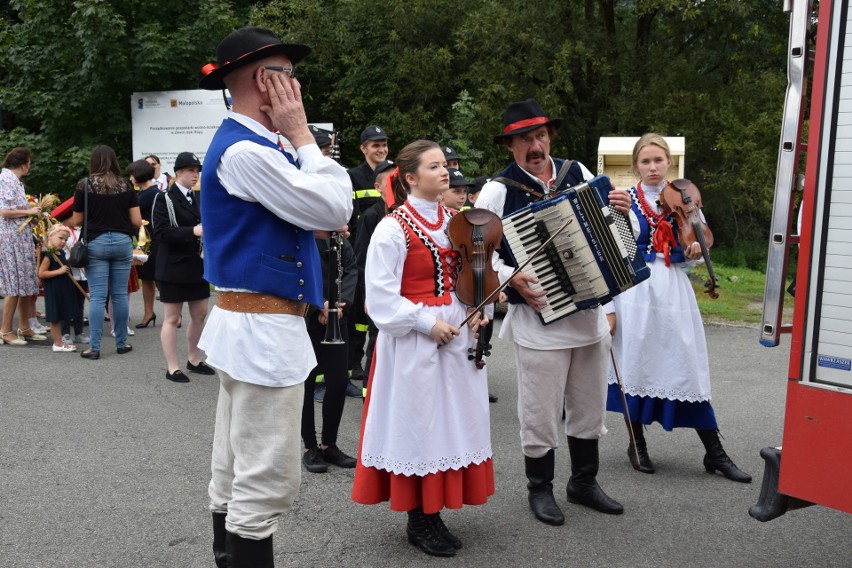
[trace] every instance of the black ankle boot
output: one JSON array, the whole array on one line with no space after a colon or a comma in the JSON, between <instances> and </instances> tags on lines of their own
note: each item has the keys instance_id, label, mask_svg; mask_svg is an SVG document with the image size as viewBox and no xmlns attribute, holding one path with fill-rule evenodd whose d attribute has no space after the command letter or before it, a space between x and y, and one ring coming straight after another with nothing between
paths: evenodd
<instances>
[{"instance_id":1,"label":"black ankle boot","mask_svg":"<svg viewBox=\"0 0 852 568\"><path fill-rule=\"evenodd\" d=\"M632 444L628 448L628 453L631 463L635 469L641 472L651 474L655 473L654 465L649 456L647 449L646 441L644 437L644 430L642 422L631 422L631 426L636 444L636 449L635 453ZM638 453L638 462L635 458Z\"/></svg>"},{"instance_id":2,"label":"black ankle boot","mask_svg":"<svg viewBox=\"0 0 852 568\"><path fill-rule=\"evenodd\" d=\"M696 429L696 430L706 450L706 454L703 461L705 469L709 473L713 473L717 470L724 476L733 481L744 483L751 483L752 477L738 468L732 461L723 448L718 434L718 430Z\"/></svg>"},{"instance_id":3,"label":"black ankle boot","mask_svg":"<svg viewBox=\"0 0 852 568\"><path fill-rule=\"evenodd\" d=\"M241 537L231 532L226 532L226 549L230 559L230 568L274 568L273 550L272 543L272 535L263 540L255 540Z\"/></svg>"},{"instance_id":4,"label":"black ankle boot","mask_svg":"<svg viewBox=\"0 0 852 568\"><path fill-rule=\"evenodd\" d=\"M410 543L418 547L426 553L433 556L448 557L455 556L456 550L452 545L437 534L432 525L424 514L420 506L408 511L407 537Z\"/></svg>"},{"instance_id":5,"label":"black ankle boot","mask_svg":"<svg viewBox=\"0 0 852 568\"><path fill-rule=\"evenodd\" d=\"M528 480L529 502L530 508L538 520L544 523L558 526L564 524L565 518L555 500L552 489L552 481L554 477L554 467L555 463L554 450L551 450L541 458L533 458L525 456L525 469Z\"/></svg>"},{"instance_id":6,"label":"black ankle boot","mask_svg":"<svg viewBox=\"0 0 852 568\"><path fill-rule=\"evenodd\" d=\"M603 513L610 514L623 514L623 506L607 495L600 487L596 480L599 467L598 439L581 439L568 436L568 440L571 463L572 475L566 487L568 502L584 505Z\"/></svg>"},{"instance_id":7,"label":"black ankle boot","mask_svg":"<svg viewBox=\"0 0 852 568\"><path fill-rule=\"evenodd\" d=\"M226 513L214 512L212 514L214 539L213 546L214 558L217 568L231 568L230 558L227 553L226 540L227 533L225 525L226 519Z\"/></svg>"},{"instance_id":8,"label":"black ankle boot","mask_svg":"<svg viewBox=\"0 0 852 568\"><path fill-rule=\"evenodd\" d=\"M461 540L451 533L444 523L440 516L440 513L428 514L423 513L435 533L457 550L462 548L463 544Z\"/></svg>"}]
</instances>

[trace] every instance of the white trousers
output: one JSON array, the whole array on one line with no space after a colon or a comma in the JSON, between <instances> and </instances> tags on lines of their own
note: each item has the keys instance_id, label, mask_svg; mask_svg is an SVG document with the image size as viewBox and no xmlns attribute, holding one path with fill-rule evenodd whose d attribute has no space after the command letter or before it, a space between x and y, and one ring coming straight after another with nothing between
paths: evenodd
<instances>
[{"instance_id":1,"label":"white trousers","mask_svg":"<svg viewBox=\"0 0 852 568\"><path fill-rule=\"evenodd\" d=\"M605 425L607 382L611 339L608 334L603 340L587 346L556 350L539 350L527 348L515 344L516 365L518 377L518 414L521 427L521 442L524 455L533 458L543 457L548 451L559 447L560 440L559 425L564 408L565 414L565 435L573 437L587 439L598 439L606 433Z\"/></svg>"},{"instance_id":2,"label":"white trousers","mask_svg":"<svg viewBox=\"0 0 852 568\"><path fill-rule=\"evenodd\" d=\"M300 427L304 388L302 383L288 387L274 388L239 381L219 370L220 385L211 463L212 477L208 488L211 512L226 512L226 530L245 538L261 540L275 533L278 518L291 507L298 493L301 479L301 450Z\"/></svg>"}]
</instances>

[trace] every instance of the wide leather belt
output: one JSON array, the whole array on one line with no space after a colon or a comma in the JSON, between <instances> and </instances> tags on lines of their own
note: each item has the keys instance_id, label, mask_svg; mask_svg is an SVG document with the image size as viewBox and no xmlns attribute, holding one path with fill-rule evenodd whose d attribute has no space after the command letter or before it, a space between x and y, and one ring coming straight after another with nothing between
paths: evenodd
<instances>
[{"instance_id":1,"label":"wide leather belt","mask_svg":"<svg viewBox=\"0 0 852 568\"><path fill-rule=\"evenodd\" d=\"M269 294L246 292L233 292L219 291L217 295L216 305L221 308L230 311L246 313L285 314L305 317L310 306L306 303L277 297Z\"/></svg>"}]
</instances>

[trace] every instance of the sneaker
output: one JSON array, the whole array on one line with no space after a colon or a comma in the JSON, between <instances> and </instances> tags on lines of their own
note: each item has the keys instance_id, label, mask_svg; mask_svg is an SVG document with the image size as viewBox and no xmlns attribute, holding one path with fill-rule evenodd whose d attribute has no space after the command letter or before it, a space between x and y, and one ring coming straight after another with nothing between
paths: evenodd
<instances>
[{"instance_id":1,"label":"sneaker","mask_svg":"<svg viewBox=\"0 0 852 568\"><path fill-rule=\"evenodd\" d=\"M75 334L75 343L85 344L89 344L90 340L88 336L84 334Z\"/></svg>"},{"instance_id":2,"label":"sneaker","mask_svg":"<svg viewBox=\"0 0 852 568\"><path fill-rule=\"evenodd\" d=\"M49 328L44 326L39 322L37 318L30 318L29 323L30 321L30 329L37 334L43 334L50 330Z\"/></svg>"},{"instance_id":3,"label":"sneaker","mask_svg":"<svg viewBox=\"0 0 852 568\"><path fill-rule=\"evenodd\" d=\"M326 390L325 384L319 384L315 386L314 393L314 400L319 403L323 403Z\"/></svg>"},{"instance_id":4,"label":"sneaker","mask_svg":"<svg viewBox=\"0 0 852 568\"><path fill-rule=\"evenodd\" d=\"M344 453L335 445L331 445L326 448L320 450L324 462L335 465L342 468L355 468L357 463L356 459Z\"/></svg>"},{"instance_id":5,"label":"sneaker","mask_svg":"<svg viewBox=\"0 0 852 568\"><path fill-rule=\"evenodd\" d=\"M127 335L130 336L135 336L135 331L128 326L127 329Z\"/></svg>"},{"instance_id":6,"label":"sneaker","mask_svg":"<svg viewBox=\"0 0 852 568\"><path fill-rule=\"evenodd\" d=\"M58 346L54 344L52 347L52 351L56 353L57 352L74 352L76 351L76 347L74 345L70 345L64 344L62 346Z\"/></svg>"},{"instance_id":7,"label":"sneaker","mask_svg":"<svg viewBox=\"0 0 852 568\"><path fill-rule=\"evenodd\" d=\"M63 334L62 337L62 342L67 345L72 343L71 339L70 334Z\"/></svg>"},{"instance_id":8,"label":"sneaker","mask_svg":"<svg viewBox=\"0 0 852 568\"><path fill-rule=\"evenodd\" d=\"M349 397L358 398L362 398L362 389L360 389L350 382L348 382L345 393Z\"/></svg>"},{"instance_id":9,"label":"sneaker","mask_svg":"<svg viewBox=\"0 0 852 568\"><path fill-rule=\"evenodd\" d=\"M312 473L323 473L328 471L328 465L324 460L320 451L319 448L314 448L306 451L303 457L303 462L307 470Z\"/></svg>"}]
</instances>

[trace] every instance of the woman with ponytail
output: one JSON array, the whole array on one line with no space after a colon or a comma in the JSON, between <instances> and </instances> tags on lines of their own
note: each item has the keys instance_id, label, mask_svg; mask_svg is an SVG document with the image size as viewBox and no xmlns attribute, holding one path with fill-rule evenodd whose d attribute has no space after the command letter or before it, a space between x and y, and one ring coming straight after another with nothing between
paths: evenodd
<instances>
[{"instance_id":1,"label":"woman with ponytail","mask_svg":"<svg viewBox=\"0 0 852 568\"><path fill-rule=\"evenodd\" d=\"M488 320L474 317L470 326L454 327L466 318L468 308L459 302L454 292L457 258L444 231L453 212L439 204L439 198L450 186L442 148L432 141L420 140L405 146L396 159L397 169L389 178L389 195L407 196L406 201L380 221L369 244L366 262L366 308L379 330L363 417L361 442L352 499L365 505L389 501L391 510L408 513L407 535L410 543L433 556L454 556L463 543L446 528L440 516L441 509L484 504L494 489L486 372L468 360L468 349L475 344L477 329Z\"/></svg>"}]
</instances>

